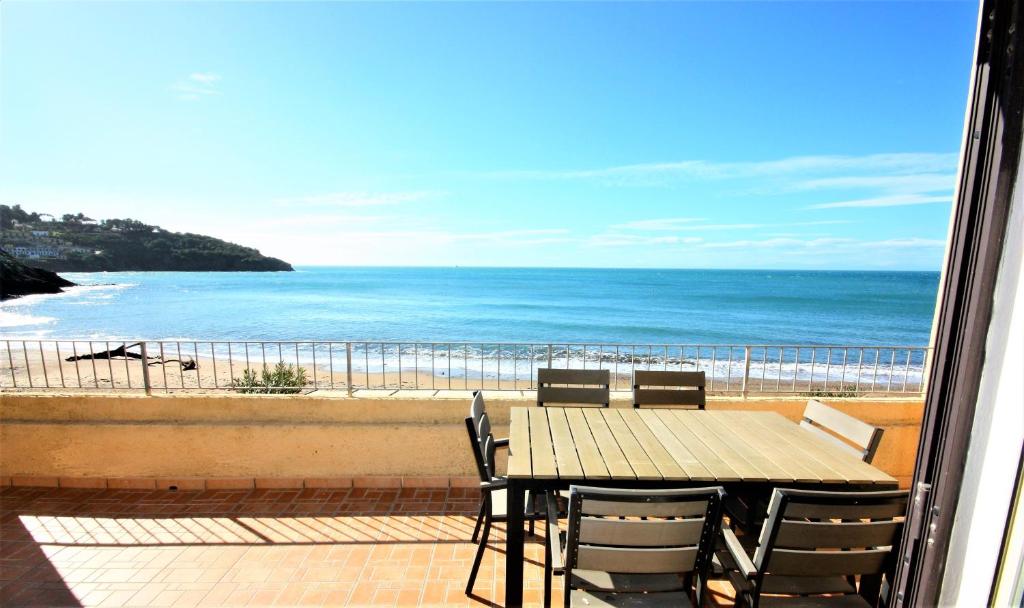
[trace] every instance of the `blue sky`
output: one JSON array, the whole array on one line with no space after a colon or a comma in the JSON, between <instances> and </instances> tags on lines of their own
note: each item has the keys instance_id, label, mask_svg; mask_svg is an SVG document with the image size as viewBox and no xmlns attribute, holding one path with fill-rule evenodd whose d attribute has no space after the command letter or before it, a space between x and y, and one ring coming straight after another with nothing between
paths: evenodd
<instances>
[{"instance_id":1,"label":"blue sky","mask_svg":"<svg viewBox=\"0 0 1024 608\"><path fill-rule=\"evenodd\" d=\"M3 0L0 11L0 201L50 213L84 212L96 218L126 217L228 239L299 264L889 269L938 269L942 260L970 73L977 7L973 2L539 3L37 3Z\"/></svg>"}]
</instances>

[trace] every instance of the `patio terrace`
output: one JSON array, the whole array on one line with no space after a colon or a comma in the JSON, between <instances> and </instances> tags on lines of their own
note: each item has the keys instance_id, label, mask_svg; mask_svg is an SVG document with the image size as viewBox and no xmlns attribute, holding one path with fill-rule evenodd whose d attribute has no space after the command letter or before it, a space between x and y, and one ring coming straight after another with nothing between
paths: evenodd
<instances>
[{"instance_id":1,"label":"patio terrace","mask_svg":"<svg viewBox=\"0 0 1024 608\"><path fill-rule=\"evenodd\" d=\"M359 397L174 395L170 396L4 394L0 402L0 572L0 606L396 605L493 606L505 601L502 524L492 534L473 598L463 592L476 547L470 540L479 499L464 423L470 393L410 395L412 391ZM854 399L836 401L848 412L887 428L877 461L903 482L917 439L920 401ZM542 604L543 537L540 530L526 545L524 600L529 606ZM798 420L807 399L742 400L712 399L707 409L769 410ZM502 393L487 401L498 435L507 435L510 408L534 403L534 396ZM731 606L731 588L724 582L715 584L713 599ZM613 399L612 407L632 408L626 399ZM556 576L554 603L561 597Z\"/></svg>"},{"instance_id":2,"label":"patio terrace","mask_svg":"<svg viewBox=\"0 0 1024 608\"><path fill-rule=\"evenodd\" d=\"M492 536L472 598L463 594L475 547L470 541L479 495L475 489L451 488L188 491L101 490L10 487L0 489L0 604L7 606L221 606L497 606L504 594L501 524ZM540 535L527 544L525 601L533 606L541 603L543 547ZM555 577L556 595L561 582Z\"/></svg>"},{"instance_id":3,"label":"patio terrace","mask_svg":"<svg viewBox=\"0 0 1024 608\"><path fill-rule=\"evenodd\" d=\"M16 488L2 489L0 603L6 606L45 605L79 606L318 605L487 605L502 594L500 553L488 550L473 599L464 595L463 588L476 546L469 542L479 495L474 489L392 489L204 491L152 491ZM531 542L529 567L531 601L540 602L542 545Z\"/></svg>"}]
</instances>

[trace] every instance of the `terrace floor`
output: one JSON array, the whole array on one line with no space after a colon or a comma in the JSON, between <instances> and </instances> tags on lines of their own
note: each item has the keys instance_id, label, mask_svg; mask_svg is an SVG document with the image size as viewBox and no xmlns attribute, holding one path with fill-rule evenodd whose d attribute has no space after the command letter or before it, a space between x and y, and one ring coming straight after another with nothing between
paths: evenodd
<instances>
[{"instance_id":1,"label":"terrace floor","mask_svg":"<svg viewBox=\"0 0 1024 608\"><path fill-rule=\"evenodd\" d=\"M11 487L0 489L0 606L361 606L377 605L500 606L504 593L503 536L500 525L483 562L472 598L463 592L476 547L470 540L479 499L476 489L376 489L197 491L96 490ZM543 538L537 537L527 544L524 600L533 606L542 603ZM722 594L714 599L730 604ZM562 588L555 577L556 594Z\"/></svg>"}]
</instances>

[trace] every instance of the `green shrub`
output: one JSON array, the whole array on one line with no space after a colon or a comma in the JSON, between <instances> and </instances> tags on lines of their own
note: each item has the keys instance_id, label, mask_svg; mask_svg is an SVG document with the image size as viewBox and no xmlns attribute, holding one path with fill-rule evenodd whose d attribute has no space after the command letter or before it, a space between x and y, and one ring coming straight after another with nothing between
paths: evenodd
<instances>
[{"instance_id":1,"label":"green shrub","mask_svg":"<svg viewBox=\"0 0 1024 608\"><path fill-rule=\"evenodd\" d=\"M232 379L232 387L235 391L248 394L298 394L307 383L306 370L280 361L271 369L263 368L259 374L254 370L248 368L244 370L241 379Z\"/></svg>"},{"instance_id":2,"label":"green shrub","mask_svg":"<svg viewBox=\"0 0 1024 608\"><path fill-rule=\"evenodd\" d=\"M838 387L834 387L827 390L818 390L802 393L801 395L814 398L845 398L856 397L858 393L856 385L845 385Z\"/></svg>"}]
</instances>

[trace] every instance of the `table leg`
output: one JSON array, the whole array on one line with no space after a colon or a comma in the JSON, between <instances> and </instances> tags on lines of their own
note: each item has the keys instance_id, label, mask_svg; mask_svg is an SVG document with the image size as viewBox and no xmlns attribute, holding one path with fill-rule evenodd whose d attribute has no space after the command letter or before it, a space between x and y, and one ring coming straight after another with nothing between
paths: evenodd
<instances>
[{"instance_id":1,"label":"table leg","mask_svg":"<svg viewBox=\"0 0 1024 608\"><path fill-rule=\"evenodd\" d=\"M524 532L524 498L525 489L514 480L509 480L507 491L507 524L506 539L505 608L518 608L522 606L523 586Z\"/></svg>"}]
</instances>

